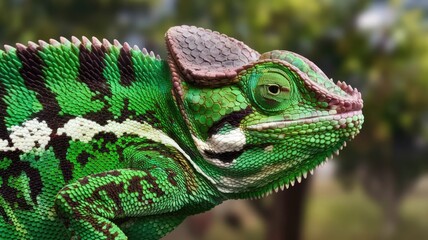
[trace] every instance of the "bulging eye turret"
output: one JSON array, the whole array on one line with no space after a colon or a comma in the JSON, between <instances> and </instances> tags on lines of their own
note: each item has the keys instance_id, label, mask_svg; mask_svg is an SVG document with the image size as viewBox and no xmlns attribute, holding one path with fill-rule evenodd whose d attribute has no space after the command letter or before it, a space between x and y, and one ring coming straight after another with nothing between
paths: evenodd
<instances>
[{"instance_id":1,"label":"bulging eye turret","mask_svg":"<svg viewBox=\"0 0 428 240\"><path fill-rule=\"evenodd\" d=\"M293 84L288 80L292 77L288 76L283 70L271 68L267 68L261 70L259 69L252 73L250 84L252 90L252 94L251 94L253 102L262 110L268 112L275 112L280 111L284 109L290 104L290 100L292 97L293 92L292 89Z\"/></svg>"}]
</instances>

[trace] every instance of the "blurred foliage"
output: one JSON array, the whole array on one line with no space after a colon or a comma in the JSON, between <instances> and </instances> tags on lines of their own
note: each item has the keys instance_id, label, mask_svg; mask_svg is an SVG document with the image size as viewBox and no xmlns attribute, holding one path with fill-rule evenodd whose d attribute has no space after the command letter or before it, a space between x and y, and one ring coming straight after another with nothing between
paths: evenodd
<instances>
[{"instance_id":1,"label":"blurred foliage","mask_svg":"<svg viewBox=\"0 0 428 240\"><path fill-rule=\"evenodd\" d=\"M385 222L394 225L398 219L397 210L402 199L419 177L427 171L428 109L428 20L421 1L400 0L382 1L356 0L343 1L339 0L280 0L260 1L252 0L240 1L218 0L212 1L190 0L128 0L124 1L102 0L86 1L82 0L44 1L16 0L0 0L0 43L24 42L31 40L87 35L124 41L146 47L162 55L166 55L163 39L164 33L170 26L184 24L200 26L216 30L241 40L261 52L277 49L286 49L300 53L313 61L332 78L343 80L362 91L365 103L364 112L366 120L362 133L343 152L338 163L340 176L344 183L361 182L367 194L378 203L385 215Z\"/></svg>"}]
</instances>

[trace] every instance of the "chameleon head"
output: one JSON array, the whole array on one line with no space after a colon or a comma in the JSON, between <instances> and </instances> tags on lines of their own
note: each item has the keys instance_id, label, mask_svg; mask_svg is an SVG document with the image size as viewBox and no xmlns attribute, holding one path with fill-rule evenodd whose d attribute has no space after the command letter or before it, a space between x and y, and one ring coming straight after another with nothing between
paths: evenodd
<instances>
[{"instance_id":1,"label":"chameleon head","mask_svg":"<svg viewBox=\"0 0 428 240\"><path fill-rule=\"evenodd\" d=\"M198 171L205 176L221 191L234 197L261 197L273 191L292 185L340 150L351 139L360 132L364 119L362 112L363 101L359 92L343 82L334 83L320 69L307 59L293 52L275 50L261 55L240 42L219 33L195 27L182 26L170 29L166 36L170 56L169 63L172 72L175 98L191 131L195 145L202 157L193 159Z\"/></svg>"}]
</instances>

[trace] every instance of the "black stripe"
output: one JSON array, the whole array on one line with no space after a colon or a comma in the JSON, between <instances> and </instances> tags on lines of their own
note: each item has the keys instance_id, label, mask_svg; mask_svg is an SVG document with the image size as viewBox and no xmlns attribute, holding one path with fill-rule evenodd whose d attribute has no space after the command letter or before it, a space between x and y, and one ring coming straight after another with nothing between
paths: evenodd
<instances>
[{"instance_id":1,"label":"black stripe","mask_svg":"<svg viewBox=\"0 0 428 240\"><path fill-rule=\"evenodd\" d=\"M124 86L130 86L135 80L135 73L133 67L131 56L129 49L122 48L121 47L120 52L118 59L118 66L120 73L120 83Z\"/></svg>"},{"instance_id":2,"label":"black stripe","mask_svg":"<svg viewBox=\"0 0 428 240\"><path fill-rule=\"evenodd\" d=\"M96 92L98 91L102 96L111 95L110 89L104 76L103 73L105 66L104 57L105 59L106 48L103 46L92 46L91 50L87 48L82 44L79 48L79 75L78 79L83 82L87 84L91 91Z\"/></svg>"},{"instance_id":3,"label":"black stripe","mask_svg":"<svg viewBox=\"0 0 428 240\"><path fill-rule=\"evenodd\" d=\"M70 146L69 141L70 141L70 137L63 135L60 136L56 135L51 137L51 139L49 144L52 146L56 157L60 160L59 166L62 172L64 179L65 183L68 183L72 178L74 167L73 163L66 159L67 154L67 150L68 150Z\"/></svg>"},{"instance_id":4,"label":"black stripe","mask_svg":"<svg viewBox=\"0 0 428 240\"><path fill-rule=\"evenodd\" d=\"M43 70L45 68L45 64L39 55L40 48L26 47L17 47L17 57L21 60L22 66L20 73L24 81L25 86L29 89L34 91L38 100L42 105L43 109L34 116L39 118L40 120L44 120L50 128L56 130L60 126L66 123L72 117L63 116L59 117L58 114L61 109L56 99L55 94L48 89L46 85Z\"/></svg>"},{"instance_id":5,"label":"black stripe","mask_svg":"<svg viewBox=\"0 0 428 240\"><path fill-rule=\"evenodd\" d=\"M238 110L240 111L235 111L222 118L218 121L213 124L208 130L208 136L211 136L218 133L218 131L222 129L226 124L229 124L234 127L238 127L239 126L241 121L247 116L253 112L252 108L249 105L246 109Z\"/></svg>"},{"instance_id":6,"label":"black stripe","mask_svg":"<svg viewBox=\"0 0 428 240\"><path fill-rule=\"evenodd\" d=\"M3 206L0 205L0 216L6 224L13 225L13 222L6 213L6 211L5 211Z\"/></svg>"},{"instance_id":7,"label":"black stripe","mask_svg":"<svg viewBox=\"0 0 428 240\"><path fill-rule=\"evenodd\" d=\"M30 196L34 204L37 204L37 196L42 192L43 184L40 173L37 169L33 168L28 161L20 161L19 157L23 152L17 151L2 152L2 156L12 160L11 165L6 169L0 169L0 176L2 177L3 181L2 185L0 185L0 195L9 203L13 206L16 204L18 209L31 209L31 207L17 189L9 186L8 181L11 178L15 178L20 176L24 171L29 179ZM40 158L37 155L36 158Z\"/></svg>"},{"instance_id":8,"label":"black stripe","mask_svg":"<svg viewBox=\"0 0 428 240\"><path fill-rule=\"evenodd\" d=\"M59 127L61 127L74 116L68 115L58 116L61 109L57 101L54 93L47 88L43 71L45 64L39 55L40 47L36 48L30 47L25 48L21 47L17 47L17 55L22 63L22 68L20 69L20 73L24 80L24 83L27 88L34 91L38 100L44 108L34 116L46 122L47 124L53 131L50 136L51 137L50 144L53 148L55 155L60 161L60 167L66 182L72 178L73 165L66 159L66 153L69 146L69 142L70 138L65 136L57 136L56 132Z\"/></svg>"},{"instance_id":9,"label":"black stripe","mask_svg":"<svg viewBox=\"0 0 428 240\"><path fill-rule=\"evenodd\" d=\"M216 153L211 151L205 150L204 153L207 157L213 159L217 159L225 163L230 163L237 158L243 153L243 150L238 151L228 152Z\"/></svg>"},{"instance_id":10,"label":"black stripe","mask_svg":"<svg viewBox=\"0 0 428 240\"><path fill-rule=\"evenodd\" d=\"M130 103L129 102L129 98L124 98L123 102L123 106L121 110L120 116L117 119L118 122L122 122L128 120L126 119L134 120L138 122L145 122L156 128L157 127L161 126L161 122L160 121L157 117L156 111L152 110L147 110L142 114L137 113L137 112L129 107ZM156 109L160 109L160 106L155 108Z\"/></svg>"},{"instance_id":11,"label":"black stripe","mask_svg":"<svg viewBox=\"0 0 428 240\"><path fill-rule=\"evenodd\" d=\"M0 81L0 139L7 140L10 142L9 134L7 130L5 119L7 112L6 113L7 106L6 101L5 103L4 98L6 94L6 90L3 82Z\"/></svg>"},{"instance_id":12,"label":"black stripe","mask_svg":"<svg viewBox=\"0 0 428 240\"><path fill-rule=\"evenodd\" d=\"M106 102L104 102L104 107L98 111L96 112L90 112L86 114L83 116L84 118L95 122L101 125L106 125L108 122L108 120L112 120L114 119L113 115L109 110L109 104Z\"/></svg>"},{"instance_id":13,"label":"black stripe","mask_svg":"<svg viewBox=\"0 0 428 240\"><path fill-rule=\"evenodd\" d=\"M92 155L87 152L87 151L84 150L80 153L79 153L76 159L78 160L76 161L80 163L82 167L86 165L88 163L89 159Z\"/></svg>"},{"instance_id":14,"label":"black stripe","mask_svg":"<svg viewBox=\"0 0 428 240\"><path fill-rule=\"evenodd\" d=\"M109 212L114 211L114 215L117 216L122 216L124 215L124 211L121 199L120 194L123 194L125 191L124 182L119 182L113 181L108 183L107 183L100 186L94 189L90 197L85 200L91 203L92 203L97 200L101 200L104 199L104 194L108 195L108 199L113 201L115 205L116 208L112 208L108 205L99 206L104 209L105 212Z\"/></svg>"},{"instance_id":15,"label":"black stripe","mask_svg":"<svg viewBox=\"0 0 428 240\"><path fill-rule=\"evenodd\" d=\"M204 150L204 153L208 158L220 160L222 162L226 163L230 163L232 162L247 150L255 148L259 148L263 149L272 144L266 143L262 143L257 145L251 144L246 144L242 149L238 151L234 151L217 153L212 151L206 150Z\"/></svg>"},{"instance_id":16,"label":"black stripe","mask_svg":"<svg viewBox=\"0 0 428 240\"><path fill-rule=\"evenodd\" d=\"M96 96L92 98L93 101L98 100L104 103L104 107L100 110L96 112L92 112L85 114L85 118L96 122L99 124L103 125L107 124L107 121L113 119L113 114L108 110L110 106L108 102L106 101L105 96L111 96L110 86L108 84L106 79L103 74L105 67L105 56L107 49L103 46L95 46L93 45L91 50L84 46L85 45L80 45L79 50L79 75L78 79L89 87L90 90L96 94Z\"/></svg>"},{"instance_id":17,"label":"black stripe","mask_svg":"<svg viewBox=\"0 0 428 240\"><path fill-rule=\"evenodd\" d=\"M96 134L95 134L92 139L93 140L98 141L98 144L94 144L93 146L94 150L95 150L101 153L107 153L111 151L107 146L109 144L113 145L117 142L118 138L117 137L114 133L108 132L101 132Z\"/></svg>"}]
</instances>

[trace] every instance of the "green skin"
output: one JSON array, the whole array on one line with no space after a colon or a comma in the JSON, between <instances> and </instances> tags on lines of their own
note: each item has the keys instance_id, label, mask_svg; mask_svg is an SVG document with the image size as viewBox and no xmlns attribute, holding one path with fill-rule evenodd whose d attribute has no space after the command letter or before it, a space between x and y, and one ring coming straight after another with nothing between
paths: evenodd
<instances>
[{"instance_id":1,"label":"green skin","mask_svg":"<svg viewBox=\"0 0 428 240\"><path fill-rule=\"evenodd\" d=\"M0 52L0 237L7 239L159 239L180 224L187 216L206 211L228 199L258 198L293 184L328 158L358 133L363 122L362 101L356 89L352 92L346 84L335 84L303 57L284 51L263 54L259 60L249 63L226 83L213 84L189 80L177 66L173 57L166 61L125 45L94 42L61 39L61 43L56 42L22 45ZM198 29L204 33L217 35L208 30ZM178 46L168 45L171 49Z\"/></svg>"}]
</instances>

